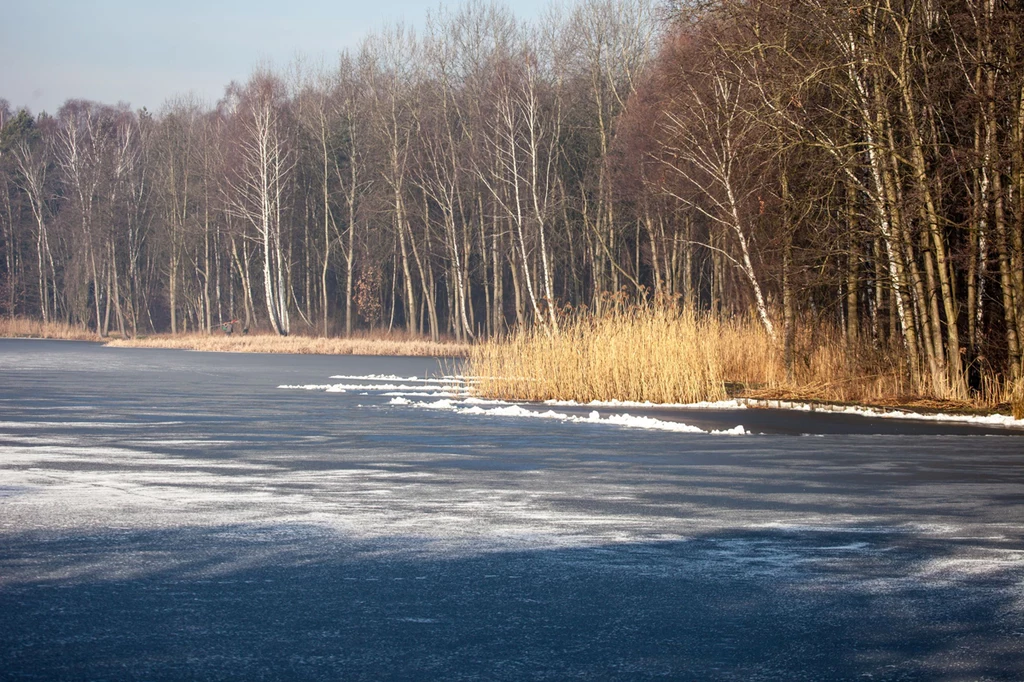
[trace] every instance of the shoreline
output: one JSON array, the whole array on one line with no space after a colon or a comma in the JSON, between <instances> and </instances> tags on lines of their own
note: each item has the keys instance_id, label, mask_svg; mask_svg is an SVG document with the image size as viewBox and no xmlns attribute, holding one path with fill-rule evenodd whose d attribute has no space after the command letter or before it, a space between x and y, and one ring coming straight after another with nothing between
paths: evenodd
<instances>
[{"instance_id":1,"label":"shoreline","mask_svg":"<svg viewBox=\"0 0 1024 682\"><path fill-rule=\"evenodd\" d=\"M261 353L295 355L345 355L465 358L470 354L470 345L415 339L321 338L298 336L280 337L272 335L221 336L189 334L176 336L152 336L134 339L67 338L43 336L4 336L0 338L24 340L73 341L99 344L114 348L141 348L208 352ZM594 401L587 403L563 400L532 401L524 400L517 402L551 406L716 409L781 409L799 411L842 413L876 417L952 421L1001 417L999 424L1011 428L1024 428L1024 420L1013 419L1008 405L1002 409L988 409L974 405L930 399L890 400L875 402L843 402L815 399L799 393L788 395L782 394L765 397L739 393L724 400L682 404L629 401Z\"/></svg>"},{"instance_id":2,"label":"shoreline","mask_svg":"<svg viewBox=\"0 0 1024 682\"><path fill-rule=\"evenodd\" d=\"M803 412L856 415L870 418L901 419L972 424L1019 429L1024 429L1024 420L1015 419L1008 413L953 404L943 406L936 404L927 406L908 403L876 404L864 403L845 403L782 398L776 399L756 398L739 396L720 401L693 403L664 404L632 401L592 401L588 403L553 400L530 403L541 406L560 407L573 407L658 409L701 410L770 409Z\"/></svg>"},{"instance_id":3,"label":"shoreline","mask_svg":"<svg viewBox=\"0 0 1024 682\"><path fill-rule=\"evenodd\" d=\"M140 337L136 339L110 338L99 338L94 335L79 337L70 337L39 335L0 335L0 339L39 341L55 341L91 343L113 348L132 348L178 350L202 352L253 353L304 355L358 355L373 356L466 358L469 353L469 345L412 339L322 338L298 336L280 337L269 335L254 335L235 337L222 337L193 335Z\"/></svg>"},{"instance_id":4,"label":"shoreline","mask_svg":"<svg viewBox=\"0 0 1024 682\"><path fill-rule=\"evenodd\" d=\"M267 334L255 334L234 336L189 334L174 336L152 336L134 339L109 339L103 342L105 346L117 348L155 348L212 352L259 353L309 355L351 355L429 357L466 357L469 353L470 346L451 342L435 342L428 339L409 338L335 337L280 336Z\"/></svg>"}]
</instances>

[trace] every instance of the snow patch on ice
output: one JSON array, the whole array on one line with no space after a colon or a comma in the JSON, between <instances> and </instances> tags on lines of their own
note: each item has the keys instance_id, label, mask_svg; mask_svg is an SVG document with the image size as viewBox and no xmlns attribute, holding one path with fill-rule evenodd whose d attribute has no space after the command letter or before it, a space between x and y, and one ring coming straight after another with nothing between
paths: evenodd
<instances>
[{"instance_id":1,"label":"snow patch on ice","mask_svg":"<svg viewBox=\"0 0 1024 682\"><path fill-rule=\"evenodd\" d=\"M293 385L284 384L277 387L280 389L301 390L318 391L329 391L335 386L331 384L315 384Z\"/></svg>"},{"instance_id":2,"label":"snow patch on ice","mask_svg":"<svg viewBox=\"0 0 1024 682\"><path fill-rule=\"evenodd\" d=\"M356 381L382 383L404 382L411 383L446 384L453 385L461 385L465 381L460 377L451 376L435 377L419 377L415 376L403 377L395 375L379 374L371 374L367 375L333 375L329 378L350 381Z\"/></svg>"},{"instance_id":3,"label":"snow patch on ice","mask_svg":"<svg viewBox=\"0 0 1024 682\"><path fill-rule=\"evenodd\" d=\"M704 401L689 403L656 403L648 401L596 400L585 403L569 400L552 400L544 401L545 405L558 406L629 407L638 408L679 408L713 410L747 409L747 405L740 401L734 399L719 401Z\"/></svg>"},{"instance_id":4,"label":"snow patch on ice","mask_svg":"<svg viewBox=\"0 0 1024 682\"><path fill-rule=\"evenodd\" d=\"M391 400L390 405L410 405L416 408L453 411L458 414L500 417L551 419L569 423L583 423L612 425L631 428L687 433L721 435L747 435L748 431L741 424L730 429L709 431L686 423L662 420L649 417L628 415L628 413L612 414L603 418L597 410L592 411L586 417L558 412L552 410L542 411L532 410L516 404L505 404L492 407L483 407L479 401L469 399L460 401L449 399L443 399L431 402L414 402L400 396Z\"/></svg>"},{"instance_id":5,"label":"snow patch on ice","mask_svg":"<svg viewBox=\"0 0 1024 682\"><path fill-rule=\"evenodd\" d=\"M361 391L420 391L453 392L457 390L453 385L439 384L405 384L399 383L365 384L338 383L336 384L279 385L278 389L307 390L332 392Z\"/></svg>"},{"instance_id":6,"label":"snow patch on ice","mask_svg":"<svg viewBox=\"0 0 1024 682\"><path fill-rule=\"evenodd\" d=\"M279 389L320 391L336 393L342 393L350 391L359 391L361 395L368 395L372 393L380 393L387 397L409 395L416 395L424 397L465 397L467 390L463 377L449 376L424 378L415 376L405 377L389 374L368 374L366 375L334 375L329 378L342 381L340 383L322 384L286 384L278 386Z\"/></svg>"},{"instance_id":7,"label":"snow patch on ice","mask_svg":"<svg viewBox=\"0 0 1024 682\"><path fill-rule=\"evenodd\" d=\"M746 435L747 431L744 426L738 425L730 429L706 431L697 427L683 423L666 421L644 416L632 416L627 413L611 415L605 419L601 420L598 411L593 411L590 416L590 421L602 421L633 428L653 429L693 433L708 433L718 435Z\"/></svg>"},{"instance_id":8,"label":"snow patch on ice","mask_svg":"<svg viewBox=\"0 0 1024 682\"><path fill-rule=\"evenodd\" d=\"M940 413L933 414L859 406L850 406L826 404L816 404L777 400L749 399L731 399L719 401L705 401L689 403L661 403L613 400L607 401L592 401L585 403L569 400L552 400L544 401L544 405L569 407L576 406L693 409L710 410L726 410L756 408L770 408L809 412L823 412L835 414L852 414L868 417L977 424L982 425L1024 428L1024 420L1018 420L1006 415L963 415Z\"/></svg>"}]
</instances>

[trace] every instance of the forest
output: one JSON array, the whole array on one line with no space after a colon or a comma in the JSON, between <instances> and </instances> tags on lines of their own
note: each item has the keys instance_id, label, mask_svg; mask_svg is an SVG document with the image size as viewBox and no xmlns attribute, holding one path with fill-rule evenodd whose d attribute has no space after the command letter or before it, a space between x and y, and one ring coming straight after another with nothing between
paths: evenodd
<instances>
[{"instance_id":1,"label":"forest","mask_svg":"<svg viewBox=\"0 0 1024 682\"><path fill-rule=\"evenodd\" d=\"M85 325L101 337L216 330L226 322L276 333L338 336L385 330L468 342L500 338L524 329L557 328L570 318L609 315L630 306L669 306L728 318L746 316L784 350L787 366L799 360L801 344L838 336L852 353L875 352L893 358L915 392L952 399L999 391L1024 375L1024 8L1008 0L712 0L661 5L647 0L581 0L526 23L503 5L474 1L430 14L421 32L399 24L383 28L327 66L296 62L284 68L256 67L246 83L230 83L214 105L181 95L154 112L79 100L36 115L0 99L0 314Z\"/></svg>"}]
</instances>

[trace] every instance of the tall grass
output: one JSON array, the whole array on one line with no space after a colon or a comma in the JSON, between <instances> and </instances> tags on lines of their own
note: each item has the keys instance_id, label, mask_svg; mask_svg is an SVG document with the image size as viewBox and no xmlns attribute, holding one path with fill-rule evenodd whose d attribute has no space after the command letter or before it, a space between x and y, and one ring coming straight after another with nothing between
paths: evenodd
<instances>
[{"instance_id":1,"label":"tall grass","mask_svg":"<svg viewBox=\"0 0 1024 682\"><path fill-rule=\"evenodd\" d=\"M1019 420L1024 420L1024 378L1019 378L1008 392L1008 399L1013 417Z\"/></svg>"},{"instance_id":2,"label":"tall grass","mask_svg":"<svg viewBox=\"0 0 1024 682\"><path fill-rule=\"evenodd\" d=\"M756 319L749 317L724 320L718 323L721 340L718 348L726 380L735 386L736 393L750 397L772 397L840 402L892 402L920 397L910 383L902 352L897 348L877 347L868 342L850 343L840 330L808 320L798 320L794 325L791 362L787 369L781 339L772 339Z\"/></svg>"},{"instance_id":3,"label":"tall grass","mask_svg":"<svg viewBox=\"0 0 1024 682\"><path fill-rule=\"evenodd\" d=\"M0 318L0 337L13 338L37 338L71 340L99 340L95 332L79 325L72 325L60 322L52 322L44 323L39 320L20 317L13 318Z\"/></svg>"},{"instance_id":4,"label":"tall grass","mask_svg":"<svg viewBox=\"0 0 1024 682\"><path fill-rule=\"evenodd\" d=\"M715 320L692 315L678 315L662 311L635 310L597 319L584 317L564 322L558 331L537 328L517 334L505 340L482 344L473 348L470 364L478 393L495 398L536 400L563 399L587 402L594 400L622 400L673 403L723 399L726 395L722 362L716 347L719 343Z\"/></svg>"},{"instance_id":5,"label":"tall grass","mask_svg":"<svg viewBox=\"0 0 1024 682\"><path fill-rule=\"evenodd\" d=\"M478 345L472 350L469 372L473 375L477 394L500 399L544 400L559 399L587 402L595 400L651 401L657 403L685 403L719 400L727 396L872 403L881 404L950 397L915 394L899 349L876 348L867 343L850 345L840 331L809 322L795 324L792 361L787 369L781 341L772 339L756 319L747 317L725 319L687 310L680 311L642 307L599 318L581 316L563 321L557 330L543 328L517 333L507 339ZM974 408L1007 400L1006 391L996 392L974 404Z\"/></svg>"}]
</instances>

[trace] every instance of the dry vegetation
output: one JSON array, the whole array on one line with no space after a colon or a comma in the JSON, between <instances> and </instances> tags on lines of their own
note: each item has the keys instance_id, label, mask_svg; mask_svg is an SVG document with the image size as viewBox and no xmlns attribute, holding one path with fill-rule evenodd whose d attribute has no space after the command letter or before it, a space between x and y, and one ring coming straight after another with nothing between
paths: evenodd
<instances>
[{"instance_id":1,"label":"dry vegetation","mask_svg":"<svg viewBox=\"0 0 1024 682\"><path fill-rule=\"evenodd\" d=\"M906 367L898 363L901 354L868 346L850 347L839 333L816 324L798 324L792 370L787 374L781 344L773 341L755 318L724 319L687 311L679 313L647 309L637 309L597 319L581 318L564 321L557 331L538 329L517 334L503 341L479 345L472 350L470 373L477 378L476 391L483 396L505 399L540 400L559 399L586 402L594 400L650 401L656 403L687 403L721 399L727 396L885 405L905 404L963 410L998 408L1012 402L1014 412L1024 413L1024 382L1018 382L1015 389L989 389L970 403L951 401L941 396L914 395L910 390Z\"/></svg>"},{"instance_id":2,"label":"dry vegetation","mask_svg":"<svg viewBox=\"0 0 1024 682\"><path fill-rule=\"evenodd\" d=\"M556 333L540 327L514 335L508 339L476 346L471 356L471 374L476 378L478 391L487 397L533 400L563 399L584 402L613 399L667 403L722 399L726 396L721 364L717 352L713 321L693 316L677 316L664 313L633 313L600 318L580 318L563 324Z\"/></svg>"},{"instance_id":3,"label":"dry vegetation","mask_svg":"<svg viewBox=\"0 0 1024 682\"><path fill-rule=\"evenodd\" d=\"M278 353L303 354L348 355L434 356L445 357L466 356L470 347L454 343L435 342L415 337L393 336L367 336L347 338L320 338L301 336L279 336L272 334L231 335L196 333L173 335L157 335L144 338L110 340L107 345L117 347L163 348L218 352Z\"/></svg>"},{"instance_id":4,"label":"dry vegetation","mask_svg":"<svg viewBox=\"0 0 1024 682\"><path fill-rule=\"evenodd\" d=\"M1018 379L1015 384L1012 391L1009 392L1008 400L1010 403L1012 415L1015 419L1024 420L1024 379Z\"/></svg>"},{"instance_id":5,"label":"dry vegetation","mask_svg":"<svg viewBox=\"0 0 1024 682\"><path fill-rule=\"evenodd\" d=\"M0 318L0 338L33 338L75 340L97 340L97 334L82 325L73 325L56 322L49 322L45 323L39 320L21 317L13 318Z\"/></svg>"},{"instance_id":6,"label":"dry vegetation","mask_svg":"<svg viewBox=\"0 0 1024 682\"><path fill-rule=\"evenodd\" d=\"M135 338L114 338L100 339L94 331L82 326L20 318L0 318L0 338L29 338L98 341L105 341L106 345L116 347L157 348L223 352L277 353L304 354L461 357L469 354L469 346L450 342L435 342L413 335L375 335L365 334L349 338L321 338L297 335L283 337L272 334L234 335L197 333L172 335L166 334Z\"/></svg>"}]
</instances>

